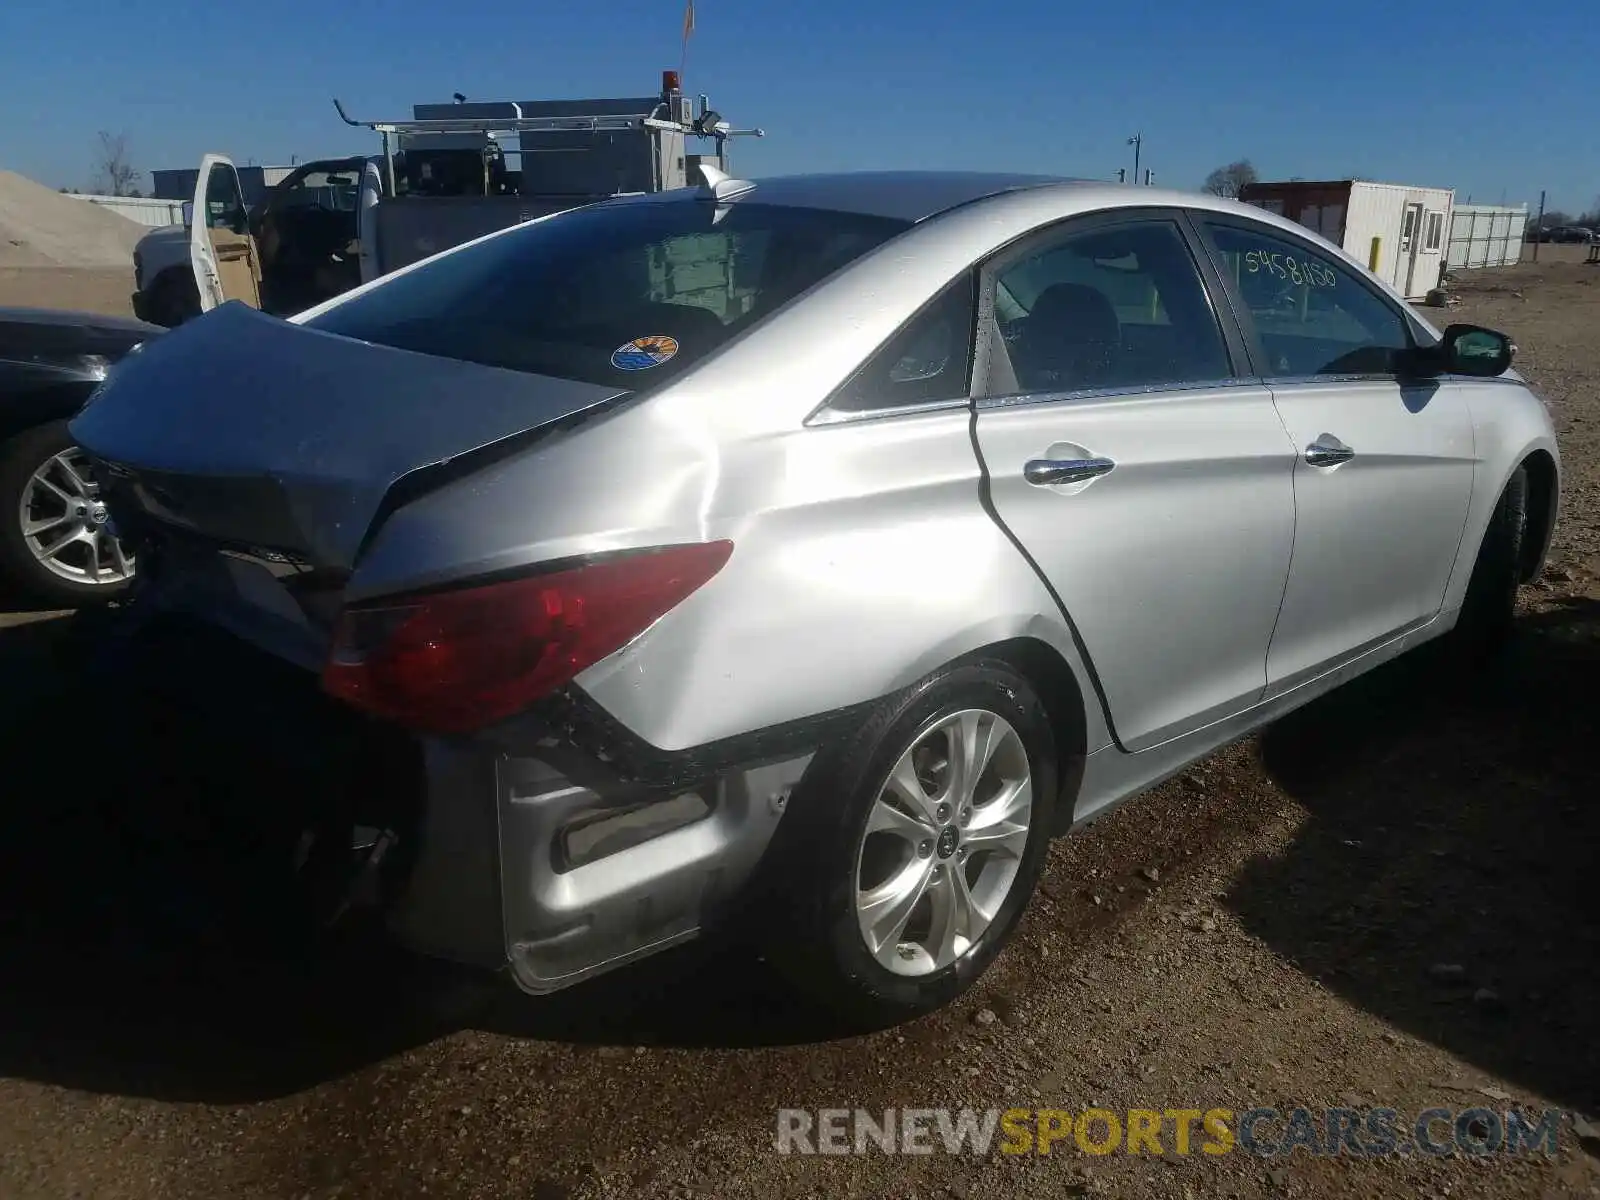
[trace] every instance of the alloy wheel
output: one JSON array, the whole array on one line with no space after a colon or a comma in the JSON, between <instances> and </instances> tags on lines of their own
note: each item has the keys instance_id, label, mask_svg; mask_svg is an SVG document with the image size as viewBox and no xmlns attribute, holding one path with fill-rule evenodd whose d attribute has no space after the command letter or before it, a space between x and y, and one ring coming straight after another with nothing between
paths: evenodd
<instances>
[{"instance_id":1,"label":"alloy wheel","mask_svg":"<svg viewBox=\"0 0 1600 1200\"><path fill-rule=\"evenodd\" d=\"M55 576L77 584L108 586L123 583L134 575L135 563L108 526L108 514L86 456L78 447L69 447L46 460L30 477L21 495L19 516L24 542L37 561Z\"/></svg>"},{"instance_id":2,"label":"alloy wheel","mask_svg":"<svg viewBox=\"0 0 1600 1200\"><path fill-rule=\"evenodd\" d=\"M998 714L980 708L939 716L924 727L896 761L871 808L857 854L856 906L859 928L868 951L887 971L906 976L926 975L944 969L968 953L997 916L1017 876L1029 840L1032 805L1032 779L1026 748L1013 726Z\"/></svg>"}]
</instances>

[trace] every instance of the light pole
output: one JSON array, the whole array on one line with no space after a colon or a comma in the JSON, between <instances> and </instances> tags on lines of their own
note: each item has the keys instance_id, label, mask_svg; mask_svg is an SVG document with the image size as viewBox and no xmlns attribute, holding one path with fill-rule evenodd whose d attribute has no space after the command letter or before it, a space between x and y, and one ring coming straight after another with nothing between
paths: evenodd
<instances>
[{"instance_id":1,"label":"light pole","mask_svg":"<svg viewBox=\"0 0 1600 1200\"><path fill-rule=\"evenodd\" d=\"M1137 133L1127 140L1127 144L1133 146L1135 150L1132 179L1136 185L1139 179L1139 171L1140 155L1142 147L1142 133Z\"/></svg>"}]
</instances>

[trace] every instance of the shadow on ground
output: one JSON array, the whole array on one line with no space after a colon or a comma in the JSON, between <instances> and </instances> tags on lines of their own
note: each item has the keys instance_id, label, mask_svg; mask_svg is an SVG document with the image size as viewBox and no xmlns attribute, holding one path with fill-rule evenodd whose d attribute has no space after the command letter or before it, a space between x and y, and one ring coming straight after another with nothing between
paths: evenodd
<instances>
[{"instance_id":1,"label":"shadow on ground","mask_svg":"<svg viewBox=\"0 0 1600 1200\"><path fill-rule=\"evenodd\" d=\"M1355 1004L1469 1062L1580 1110L1600 1108L1600 1040L1593 1035L1600 1006L1600 904L1596 904L1600 842L1600 601L1573 599L1558 609L1524 618L1510 653L1497 672L1467 687L1441 689L1428 657L1395 663L1297 712L1263 734L1265 769L1313 815L1286 856L1253 864L1239 879L1229 899L1251 933Z\"/></svg>"},{"instance_id":2,"label":"shadow on ground","mask_svg":"<svg viewBox=\"0 0 1600 1200\"><path fill-rule=\"evenodd\" d=\"M227 679L207 679L205 712L174 719L142 691L87 687L84 680L102 641L105 616L88 615L0 627L0 765L0 1074L100 1092L178 1100L244 1102L291 1094L465 1027L575 1043L734 1046L792 1043L831 1035L749 952L727 945L690 946L584 988L532 1001L493 978L414 959L358 936L310 948L276 919L279 899L262 876L262 845L245 843L255 825L216 821L216 811L271 810L301 792L309 733L264 714ZM174 676L206 667L172 661Z\"/></svg>"},{"instance_id":3,"label":"shadow on ground","mask_svg":"<svg viewBox=\"0 0 1600 1200\"><path fill-rule=\"evenodd\" d=\"M316 753L304 731L262 712L254 679L246 686L217 662L165 660L161 675L202 672L203 719L170 720L139 691L84 684L105 618L90 616L0 628L0 955L0 1074L99 1092L175 1100L245 1102L292 1094L466 1027L573 1043L735 1047L816 1041L835 1034L742 949L692 946L574 991L531 1002L480 978L379 949L363 939L308 950L275 927L278 902L259 876L260 858L203 817L218 811L271 811L304 789L297 774ZM1600 1003L1600 920L1592 883L1600 829L1600 762L1588 744L1600 728L1600 604L1584 602L1526 619L1504 671L1478 688L1441 692L1426 657L1373 674L1272 727L1261 740L1265 767L1313 816L1288 854L1247 868L1229 898L1252 933L1353 1002L1460 1057L1579 1108L1600 1108L1600 1048L1591 1031ZM127 813L166 813L165 837L128 825ZM1459 981L1429 974L1439 964L1461 967Z\"/></svg>"}]
</instances>

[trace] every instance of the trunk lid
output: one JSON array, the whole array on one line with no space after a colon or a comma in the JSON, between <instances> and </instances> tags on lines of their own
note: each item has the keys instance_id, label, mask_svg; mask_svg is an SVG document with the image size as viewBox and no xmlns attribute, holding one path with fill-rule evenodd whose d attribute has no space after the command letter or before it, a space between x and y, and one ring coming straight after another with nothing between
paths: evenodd
<instances>
[{"instance_id":1,"label":"trunk lid","mask_svg":"<svg viewBox=\"0 0 1600 1200\"><path fill-rule=\"evenodd\" d=\"M392 349L296 325L230 302L152 342L122 362L70 427L75 440L107 466L117 520L138 517L208 541L280 555L337 576L351 570L393 487L407 477L458 460L627 395L623 390Z\"/></svg>"}]
</instances>

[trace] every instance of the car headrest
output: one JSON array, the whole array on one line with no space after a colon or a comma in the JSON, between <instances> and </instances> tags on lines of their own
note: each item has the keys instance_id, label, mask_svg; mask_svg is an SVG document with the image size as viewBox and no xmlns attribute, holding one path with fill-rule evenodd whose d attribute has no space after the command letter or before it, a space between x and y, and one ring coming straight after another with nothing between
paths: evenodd
<instances>
[{"instance_id":1,"label":"car headrest","mask_svg":"<svg viewBox=\"0 0 1600 1200\"><path fill-rule=\"evenodd\" d=\"M1060 283L1046 288L1034 301L1016 348L1015 366L1019 384L1029 390L1052 387L1086 387L1106 384L1119 356L1121 340L1120 323L1111 302L1095 288L1080 284Z\"/></svg>"},{"instance_id":2,"label":"car headrest","mask_svg":"<svg viewBox=\"0 0 1600 1200\"><path fill-rule=\"evenodd\" d=\"M1098 290L1085 284L1059 283L1047 288L1038 296L1030 312L1027 326L1030 332L1047 333L1053 341L1067 341L1075 344L1116 343L1120 341L1120 323L1111 302Z\"/></svg>"}]
</instances>

